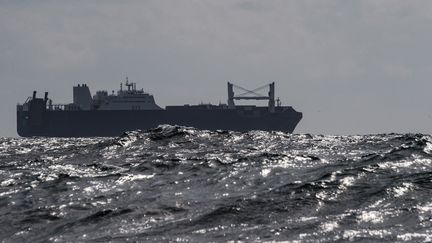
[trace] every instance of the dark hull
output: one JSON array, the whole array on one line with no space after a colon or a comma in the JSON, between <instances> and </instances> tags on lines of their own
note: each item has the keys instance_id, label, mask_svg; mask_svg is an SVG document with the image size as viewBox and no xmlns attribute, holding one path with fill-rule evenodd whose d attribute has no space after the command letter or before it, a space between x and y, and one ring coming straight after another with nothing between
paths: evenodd
<instances>
[{"instance_id":1,"label":"dark hull","mask_svg":"<svg viewBox=\"0 0 432 243\"><path fill-rule=\"evenodd\" d=\"M277 107L275 112L269 112L267 107L255 107L252 109L199 109L176 107L172 107L172 109L162 110L122 111L87 111L43 110L41 114L38 114L37 119L33 119L34 113L27 111L17 111L17 130L19 135L23 137L39 136L56 137L84 137L107 136L118 136L125 132L138 129L145 130L156 127L161 124L166 124L188 126L194 127L199 129L245 131L255 130L293 132L296 126L302 117L302 113L296 111L290 107Z\"/></svg>"}]
</instances>

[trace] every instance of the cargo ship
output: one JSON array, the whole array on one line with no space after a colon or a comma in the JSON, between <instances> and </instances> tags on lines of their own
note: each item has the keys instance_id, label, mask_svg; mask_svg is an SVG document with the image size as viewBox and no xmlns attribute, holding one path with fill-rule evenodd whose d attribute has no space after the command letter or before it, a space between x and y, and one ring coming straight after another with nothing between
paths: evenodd
<instances>
[{"instance_id":1,"label":"cargo ship","mask_svg":"<svg viewBox=\"0 0 432 243\"><path fill-rule=\"evenodd\" d=\"M115 95L114 91L110 94L106 91L98 91L92 96L89 88L85 83L73 87L73 103L63 105L55 104L48 97L47 91L43 98L38 98L36 90L23 104L17 104L17 131L19 136L26 137L40 136L47 137L108 137L121 135L126 131L151 129L163 124L186 126L209 130L228 130L244 132L254 130L292 132L302 118L302 113L295 110L290 106L282 106L279 98L275 100L275 82L262 86L269 88L268 95L262 95L253 90L248 90L228 82L228 100L227 104L212 105L208 104L169 106L162 108L156 104L154 96L136 88L136 83L130 83L126 78L125 88L121 82L119 90ZM268 106L242 105L236 105L235 100L268 100ZM242 89L244 93L240 95L234 94L234 87Z\"/></svg>"}]
</instances>

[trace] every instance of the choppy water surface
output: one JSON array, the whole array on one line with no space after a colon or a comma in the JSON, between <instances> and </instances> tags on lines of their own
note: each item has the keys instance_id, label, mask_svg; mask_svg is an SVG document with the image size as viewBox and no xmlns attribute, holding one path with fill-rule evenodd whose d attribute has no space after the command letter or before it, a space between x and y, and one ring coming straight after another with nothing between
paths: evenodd
<instances>
[{"instance_id":1,"label":"choppy water surface","mask_svg":"<svg viewBox=\"0 0 432 243\"><path fill-rule=\"evenodd\" d=\"M429 135L400 134L357 136L292 135L283 133L254 131L249 133L213 132L173 126L161 126L149 132L131 132L117 138L71 139L42 138L26 139L0 138L0 237L7 242L82 241L225 241L230 240L259 241L280 240L310 242L325 241L432 241L432 141Z\"/></svg>"}]
</instances>

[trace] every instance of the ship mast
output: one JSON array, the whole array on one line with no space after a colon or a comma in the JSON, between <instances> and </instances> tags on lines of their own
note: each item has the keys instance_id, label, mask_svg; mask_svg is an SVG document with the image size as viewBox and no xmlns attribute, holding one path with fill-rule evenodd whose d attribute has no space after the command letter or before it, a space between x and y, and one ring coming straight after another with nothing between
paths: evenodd
<instances>
[{"instance_id":1,"label":"ship mast","mask_svg":"<svg viewBox=\"0 0 432 243\"><path fill-rule=\"evenodd\" d=\"M136 83L129 83L128 78L127 76L126 78L126 85L128 89L129 93L131 91L136 91Z\"/></svg>"}]
</instances>

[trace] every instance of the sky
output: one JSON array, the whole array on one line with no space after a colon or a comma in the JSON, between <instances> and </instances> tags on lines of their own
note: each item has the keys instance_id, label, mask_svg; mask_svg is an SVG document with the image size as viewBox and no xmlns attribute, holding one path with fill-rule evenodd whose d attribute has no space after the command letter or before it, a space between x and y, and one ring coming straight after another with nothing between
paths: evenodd
<instances>
[{"instance_id":1,"label":"sky","mask_svg":"<svg viewBox=\"0 0 432 243\"><path fill-rule=\"evenodd\" d=\"M148 92L152 93L160 106L190 104L227 102L226 82L230 81L243 87L251 89L270 82L276 82L276 96L285 104L303 112L303 118L295 132L300 133L344 135L348 134L405 133L409 132L432 133L432 28L432 1L428 0L238 0L152 0L129 1L90 0L58 1L0 0L0 136L16 137L16 103L23 103L36 89L41 97L46 90L55 103L68 103L72 101L72 85L87 83L94 94L98 90L117 90L126 77Z\"/></svg>"}]
</instances>

